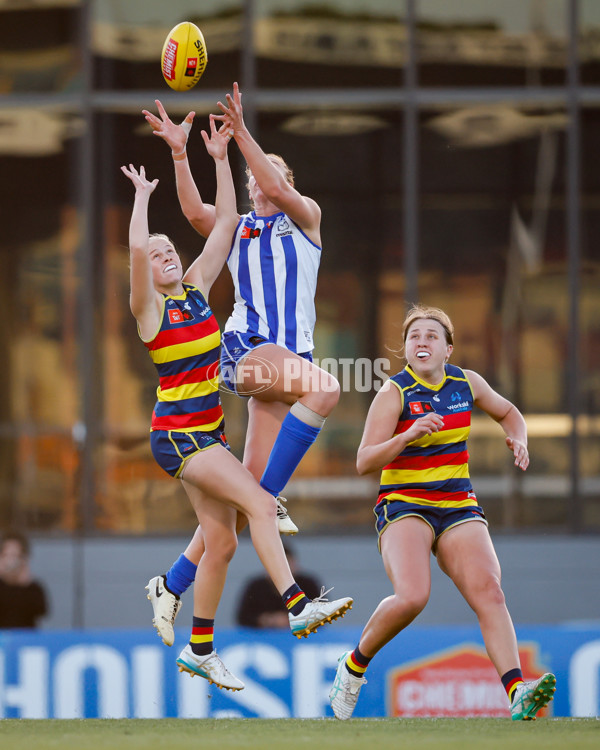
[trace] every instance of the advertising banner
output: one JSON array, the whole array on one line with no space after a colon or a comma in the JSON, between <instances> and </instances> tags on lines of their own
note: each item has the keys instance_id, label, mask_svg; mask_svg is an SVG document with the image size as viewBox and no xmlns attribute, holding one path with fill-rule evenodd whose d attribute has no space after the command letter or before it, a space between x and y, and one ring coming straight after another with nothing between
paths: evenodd
<instances>
[{"instance_id":1,"label":"advertising banner","mask_svg":"<svg viewBox=\"0 0 600 750\"><path fill-rule=\"evenodd\" d=\"M220 690L203 679L178 672L175 660L190 636L186 629L176 629L176 643L171 649L161 644L153 630L23 631L0 631L0 718L105 718L332 717L328 696L340 655L357 644L361 630L336 624L320 630L307 639L295 640L288 631L233 629L215 631L215 647L230 670L245 683L245 689L236 693ZM409 627L372 659L354 716L363 717L509 716L507 698L498 677L487 656L477 627ZM523 672L527 680L550 670L557 675L557 691L546 713L555 716L600 716L600 629L562 626L517 628Z\"/></svg>"}]
</instances>

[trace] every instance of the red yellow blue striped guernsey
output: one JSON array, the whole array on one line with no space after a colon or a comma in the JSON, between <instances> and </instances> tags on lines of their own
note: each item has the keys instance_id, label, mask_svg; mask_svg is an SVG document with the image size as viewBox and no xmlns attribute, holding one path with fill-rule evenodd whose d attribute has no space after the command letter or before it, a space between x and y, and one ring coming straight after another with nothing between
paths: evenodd
<instances>
[{"instance_id":1,"label":"red yellow blue striped guernsey","mask_svg":"<svg viewBox=\"0 0 600 750\"><path fill-rule=\"evenodd\" d=\"M157 398L152 417L151 430L199 431L211 431L217 428L223 419L223 414L218 387L220 344L220 331L218 323L206 300L198 288L184 282L182 295L173 296L163 294L163 313L160 327L153 339L144 343L157 370L159 378Z\"/></svg>"},{"instance_id":2,"label":"red yellow blue striped guernsey","mask_svg":"<svg viewBox=\"0 0 600 750\"><path fill-rule=\"evenodd\" d=\"M446 364L444 379L439 385L432 385L419 378L408 365L390 379L400 391L402 399L402 410L393 435L399 434L407 430L415 420L433 410L444 418L444 424L440 431L423 437L407 446L397 457L382 470L378 503L390 500L403 501L419 505L442 507L468 507L478 505L469 476L467 442L470 430L473 401L472 388L464 372L454 365Z\"/></svg>"}]
</instances>

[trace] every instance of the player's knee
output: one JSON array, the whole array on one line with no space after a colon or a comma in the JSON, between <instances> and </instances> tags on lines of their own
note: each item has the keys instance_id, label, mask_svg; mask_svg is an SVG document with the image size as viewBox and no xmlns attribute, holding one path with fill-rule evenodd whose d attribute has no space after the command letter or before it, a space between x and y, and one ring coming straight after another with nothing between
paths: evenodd
<instances>
[{"instance_id":1,"label":"player's knee","mask_svg":"<svg viewBox=\"0 0 600 750\"><path fill-rule=\"evenodd\" d=\"M403 620L408 618L413 619L421 613L427 604L429 596L427 592L411 591L400 597L396 597L398 614L399 618Z\"/></svg>"},{"instance_id":2,"label":"player's knee","mask_svg":"<svg viewBox=\"0 0 600 750\"><path fill-rule=\"evenodd\" d=\"M393 616L401 627L404 627L423 611L429 599L429 592L423 591L405 591L396 594L392 598Z\"/></svg>"},{"instance_id":3,"label":"player's knee","mask_svg":"<svg viewBox=\"0 0 600 750\"><path fill-rule=\"evenodd\" d=\"M496 576L490 576L481 581L473 597L474 604L473 608L476 610L480 608L495 607L505 607L505 597L500 582Z\"/></svg>"},{"instance_id":4,"label":"player's knee","mask_svg":"<svg viewBox=\"0 0 600 750\"><path fill-rule=\"evenodd\" d=\"M489 581L486 591L487 595L492 603L497 606L505 606L505 597L499 581L496 579Z\"/></svg>"},{"instance_id":5,"label":"player's knee","mask_svg":"<svg viewBox=\"0 0 600 750\"><path fill-rule=\"evenodd\" d=\"M266 518L270 521L276 520L277 508L276 500L270 493L266 493L268 497L261 505L262 510Z\"/></svg>"},{"instance_id":6,"label":"player's knee","mask_svg":"<svg viewBox=\"0 0 600 750\"><path fill-rule=\"evenodd\" d=\"M322 395L325 402L325 407L329 412L336 406L339 400L341 389L338 380L330 374L327 373L322 391Z\"/></svg>"},{"instance_id":7,"label":"player's knee","mask_svg":"<svg viewBox=\"0 0 600 750\"><path fill-rule=\"evenodd\" d=\"M316 386L309 390L304 396L302 400L307 406L317 413L323 416L327 416L334 408L339 401L340 393L340 385L336 378L327 372L320 370L316 379Z\"/></svg>"},{"instance_id":8,"label":"player's knee","mask_svg":"<svg viewBox=\"0 0 600 750\"><path fill-rule=\"evenodd\" d=\"M238 543L237 534L227 536L225 543L223 547L222 554L223 559L228 563L232 560L238 547Z\"/></svg>"},{"instance_id":9,"label":"player's knee","mask_svg":"<svg viewBox=\"0 0 600 750\"><path fill-rule=\"evenodd\" d=\"M238 543L238 539L236 534L228 531L212 538L208 541L205 554L212 560L221 564L228 564L233 558L237 549Z\"/></svg>"},{"instance_id":10,"label":"player's knee","mask_svg":"<svg viewBox=\"0 0 600 750\"><path fill-rule=\"evenodd\" d=\"M247 515L250 520L264 522L275 522L277 510L276 500L274 496L261 488L260 495L257 491L249 500L247 506Z\"/></svg>"}]
</instances>

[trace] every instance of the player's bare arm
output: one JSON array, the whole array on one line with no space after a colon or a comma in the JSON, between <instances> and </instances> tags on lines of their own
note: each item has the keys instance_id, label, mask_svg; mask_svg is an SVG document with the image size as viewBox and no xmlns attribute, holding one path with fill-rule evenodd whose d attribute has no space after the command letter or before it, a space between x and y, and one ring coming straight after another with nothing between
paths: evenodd
<instances>
[{"instance_id":1,"label":"player's bare arm","mask_svg":"<svg viewBox=\"0 0 600 750\"><path fill-rule=\"evenodd\" d=\"M180 125L175 124L170 118L160 100L155 100L159 117L147 110L142 111L154 134L160 137L170 146L173 157L175 171L177 194L183 214L198 233L207 238L215 224L215 209L212 204L204 203L192 175L186 152L188 139L195 113L191 110Z\"/></svg>"},{"instance_id":2,"label":"player's bare arm","mask_svg":"<svg viewBox=\"0 0 600 750\"><path fill-rule=\"evenodd\" d=\"M247 129L243 119L242 96L237 83L233 84L233 96L228 93L226 97L227 105L219 101L218 106L224 114L216 116L229 127L257 183L267 199L293 219L317 245L321 244L320 231L321 209L314 200L301 194L287 182L283 174L269 159Z\"/></svg>"},{"instance_id":3,"label":"player's bare arm","mask_svg":"<svg viewBox=\"0 0 600 750\"><path fill-rule=\"evenodd\" d=\"M139 172L131 163L128 168L122 165L121 171L133 183L135 190L134 205L131 218L129 235L130 257L130 307L133 314L138 323L142 337L148 336L157 329L160 318L160 296L154 287L151 263L149 252L149 235L147 214L150 197L158 183L158 178L151 182L146 178L144 166L140 167Z\"/></svg>"},{"instance_id":4,"label":"player's bare arm","mask_svg":"<svg viewBox=\"0 0 600 750\"><path fill-rule=\"evenodd\" d=\"M475 405L480 408L499 423L505 433L507 447L513 452L515 466L525 471L529 464L529 456L527 446L527 427L524 417L514 404L494 390L480 374L470 370L465 370L473 391Z\"/></svg>"},{"instance_id":5,"label":"player's bare arm","mask_svg":"<svg viewBox=\"0 0 600 750\"><path fill-rule=\"evenodd\" d=\"M381 469L396 457L410 443L426 435L439 431L443 423L442 417L435 413L429 413L414 421L410 428L401 434L394 436L394 432L402 409L402 398L399 390L392 381L388 380L374 398L368 413L362 438L357 455L357 470L360 475Z\"/></svg>"},{"instance_id":6,"label":"player's bare arm","mask_svg":"<svg viewBox=\"0 0 600 750\"><path fill-rule=\"evenodd\" d=\"M202 135L208 154L214 158L217 178L217 194L215 208L215 223L202 253L192 264L184 276L184 280L193 283L199 287L206 297L224 265L231 246L232 237L238 220L234 185L227 153L227 149L229 138L223 128L217 131L214 116L210 116L210 136L203 130Z\"/></svg>"}]
</instances>

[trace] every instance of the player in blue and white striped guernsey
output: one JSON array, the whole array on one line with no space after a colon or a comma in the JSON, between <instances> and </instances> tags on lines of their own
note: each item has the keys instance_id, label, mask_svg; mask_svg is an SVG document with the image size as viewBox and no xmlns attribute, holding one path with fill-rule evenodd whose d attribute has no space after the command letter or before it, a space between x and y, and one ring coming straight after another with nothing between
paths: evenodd
<instances>
[{"instance_id":1,"label":"player in blue and white striped guernsey","mask_svg":"<svg viewBox=\"0 0 600 750\"><path fill-rule=\"evenodd\" d=\"M235 303L233 311L225 327L225 332L254 333L290 351L304 353L313 349L312 334L315 323L315 297L321 250L283 211L263 218L254 210L242 217L236 231L231 252L227 261L235 287ZM276 166L280 164L271 154L270 158ZM235 337L231 340L235 346Z\"/></svg>"},{"instance_id":2,"label":"player in blue and white striped guernsey","mask_svg":"<svg viewBox=\"0 0 600 750\"><path fill-rule=\"evenodd\" d=\"M219 117L230 130L247 162L248 188L253 210L240 219L228 261L235 288L235 306L224 330L221 362L223 382L233 391L250 399L244 462L266 490L278 497L339 399L339 386L335 379L312 363L313 335L315 316L314 301L321 250L321 210L315 201L296 190L291 170L280 156L263 152L244 125L240 88L234 83L233 95L227 94L227 104L217 103L223 114ZM283 533L296 533L296 529L281 507Z\"/></svg>"},{"instance_id":3,"label":"player in blue and white striped guernsey","mask_svg":"<svg viewBox=\"0 0 600 750\"><path fill-rule=\"evenodd\" d=\"M266 490L277 498L280 533L296 534L297 529L284 508L280 494L308 449L314 442L339 397L339 385L335 379L312 362L313 332L315 321L314 299L321 252L321 210L315 201L296 190L291 170L280 156L264 153L245 127L239 87L234 83L233 95L227 94L227 104L217 103L223 114L217 115L236 142L247 162L248 188L253 210L239 218L227 263L235 286L235 305L222 336L221 382L238 395L248 398L249 415L243 463ZM186 145L194 114L190 112L181 125L175 125L157 100L160 118L144 109L146 119L156 133L170 145L175 166L178 195L184 214L200 234L208 237L214 224L214 207L203 202L192 177L186 155ZM166 574L167 587L179 597L190 583L203 551L202 533L198 529L189 546ZM240 518L240 529L246 520Z\"/></svg>"}]
</instances>

